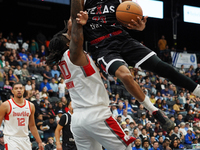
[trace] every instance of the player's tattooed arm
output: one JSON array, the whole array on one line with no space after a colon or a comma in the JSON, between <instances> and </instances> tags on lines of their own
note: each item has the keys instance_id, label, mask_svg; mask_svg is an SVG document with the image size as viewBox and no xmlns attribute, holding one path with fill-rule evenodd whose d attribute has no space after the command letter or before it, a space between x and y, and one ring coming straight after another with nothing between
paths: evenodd
<instances>
[{"instance_id":1,"label":"player's tattooed arm","mask_svg":"<svg viewBox=\"0 0 200 150\"><path fill-rule=\"evenodd\" d=\"M88 64L88 61L86 56L84 52L83 51L83 29L81 24L77 23L76 17L77 19L77 14L81 11L83 11L82 0L71 0L71 16L72 24L71 35L71 39L69 47L70 51L70 59L75 65L84 66Z\"/></svg>"}]
</instances>

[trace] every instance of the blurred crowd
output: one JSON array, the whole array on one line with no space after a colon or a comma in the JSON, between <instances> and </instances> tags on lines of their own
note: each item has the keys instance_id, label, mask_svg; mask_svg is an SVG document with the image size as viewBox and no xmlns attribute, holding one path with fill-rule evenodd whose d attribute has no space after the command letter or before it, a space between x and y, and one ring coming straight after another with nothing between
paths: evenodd
<instances>
[{"instance_id":1,"label":"blurred crowd","mask_svg":"<svg viewBox=\"0 0 200 150\"><path fill-rule=\"evenodd\" d=\"M118 122L126 134L138 138L135 142L132 143L133 150L150 150L191 149L198 149L200 138L200 106L199 108L200 98L196 96L185 88L178 87L168 80L153 73L140 69L138 69L128 66L135 80L140 86L144 93L148 96L154 105L165 112L170 119L174 121L175 128L168 133L162 129L160 125L148 111L142 105L138 103L136 99L129 94L119 79L108 74L99 67L99 72L108 94L110 101L110 108L114 117ZM2 102L13 97L11 92L12 88L12 84L19 81L23 83L25 90L24 97L35 105L36 110L35 117L36 125L39 133L43 141L46 150L56 149L55 143L54 132L58 122L63 113L68 112L68 106L70 101L70 97L62 75L57 65L51 66L47 66L45 62L49 52L48 47L49 42L42 33L38 34L35 39L28 40L23 38L23 34L19 33L15 35L11 32L7 37L1 31L0 34L0 98ZM189 77L196 82L200 84L200 63L195 70L192 65L188 70L182 65L177 71ZM0 129L0 149L3 144L3 122ZM37 149L37 145L34 139L30 132L30 137L33 149Z\"/></svg>"}]
</instances>

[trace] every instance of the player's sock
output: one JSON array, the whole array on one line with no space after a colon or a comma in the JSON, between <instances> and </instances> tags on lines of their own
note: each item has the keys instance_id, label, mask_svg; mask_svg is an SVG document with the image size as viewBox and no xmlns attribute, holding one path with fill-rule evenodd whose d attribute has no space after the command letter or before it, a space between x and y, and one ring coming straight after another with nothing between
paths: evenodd
<instances>
[{"instance_id":1,"label":"player's sock","mask_svg":"<svg viewBox=\"0 0 200 150\"><path fill-rule=\"evenodd\" d=\"M200 85L198 84L195 89L194 88L193 94L200 97Z\"/></svg>"},{"instance_id":2,"label":"player's sock","mask_svg":"<svg viewBox=\"0 0 200 150\"><path fill-rule=\"evenodd\" d=\"M143 102L140 102L145 108L149 110L151 114L155 111L156 111L159 109L155 107L151 102L148 96L145 96L145 98Z\"/></svg>"}]
</instances>

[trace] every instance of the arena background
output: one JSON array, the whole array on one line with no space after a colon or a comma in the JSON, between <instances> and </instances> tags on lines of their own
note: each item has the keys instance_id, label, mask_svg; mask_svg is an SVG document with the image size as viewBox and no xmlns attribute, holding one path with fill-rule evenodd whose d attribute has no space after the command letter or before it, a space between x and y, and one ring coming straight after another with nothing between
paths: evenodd
<instances>
[{"instance_id":1,"label":"arena background","mask_svg":"<svg viewBox=\"0 0 200 150\"><path fill-rule=\"evenodd\" d=\"M40 31L48 37L50 38L56 32L63 28L63 20L69 18L70 10L70 5L59 4L47 2L40 0L17 0L13 1L9 0L0 0L0 11L1 15L0 20L0 30L7 34L12 31L18 33L19 31L23 33L23 37L28 38L36 37L34 36ZM187 47L188 52L198 52L200 47L199 37L200 29L200 25L191 23L183 23L183 5L185 4L195 6L200 6L200 1L196 0L163 0L164 4L164 19L160 19L148 18L148 22L145 31L141 32L130 31L131 35L136 39L140 41L144 41L144 44L153 50L157 52L157 42L160 38L164 34L168 42L170 49L174 44L172 29L172 20L171 16L179 15L177 22L177 49L183 49L183 47Z\"/></svg>"}]
</instances>

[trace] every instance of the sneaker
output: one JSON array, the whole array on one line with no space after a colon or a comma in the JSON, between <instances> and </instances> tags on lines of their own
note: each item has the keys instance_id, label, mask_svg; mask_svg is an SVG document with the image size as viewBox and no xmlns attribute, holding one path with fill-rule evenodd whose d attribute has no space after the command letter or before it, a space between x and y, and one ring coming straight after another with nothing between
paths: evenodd
<instances>
[{"instance_id":1,"label":"sneaker","mask_svg":"<svg viewBox=\"0 0 200 150\"><path fill-rule=\"evenodd\" d=\"M172 130L173 128L174 130L174 122L167 117L163 111L159 110L158 111L154 111L153 114L154 118L159 122L160 122L161 125L164 130L168 132Z\"/></svg>"}]
</instances>

